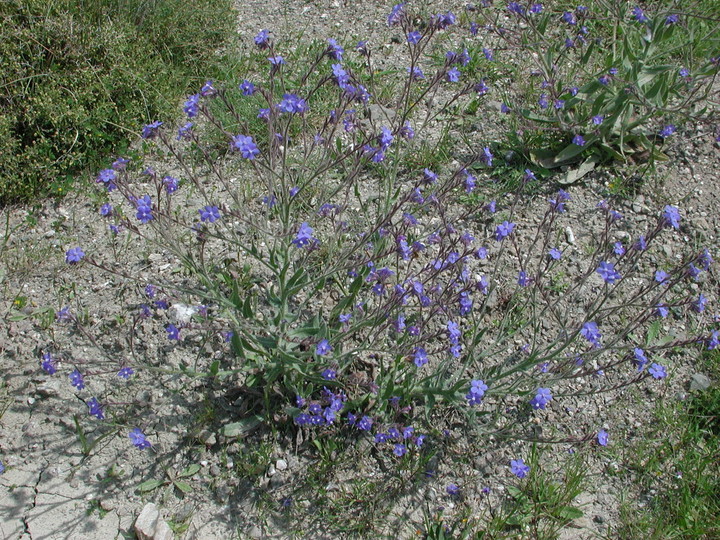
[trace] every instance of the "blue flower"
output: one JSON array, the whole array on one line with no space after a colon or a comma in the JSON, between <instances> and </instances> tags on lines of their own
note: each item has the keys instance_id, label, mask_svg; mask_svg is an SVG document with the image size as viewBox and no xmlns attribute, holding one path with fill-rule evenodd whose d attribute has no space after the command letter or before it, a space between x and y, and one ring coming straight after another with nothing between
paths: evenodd
<instances>
[{"instance_id":1,"label":"blue flower","mask_svg":"<svg viewBox=\"0 0 720 540\"><path fill-rule=\"evenodd\" d=\"M419 368L428 363L428 357L426 352L424 348L418 347L414 353L414 364Z\"/></svg>"},{"instance_id":2,"label":"blue flower","mask_svg":"<svg viewBox=\"0 0 720 540\"><path fill-rule=\"evenodd\" d=\"M66 262L69 264L74 264L79 263L85 256L85 252L79 247L69 249L66 253Z\"/></svg>"},{"instance_id":3,"label":"blue flower","mask_svg":"<svg viewBox=\"0 0 720 540\"><path fill-rule=\"evenodd\" d=\"M458 69L454 67L447 72L446 77L447 81L450 82L458 82L460 79L460 75L461 75Z\"/></svg>"},{"instance_id":4,"label":"blue flower","mask_svg":"<svg viewBox=\"0 0 720 540\"><path fill-rule=\"evenodd\" d=\"M510 464L510 468L511 472L519 478L525 478L530 471L530 467L524 463L523 458L515 460L511 460Z\"/></svg>"},{"instance_id":5,"label":"blue flower","mask_svg":"<svg viewBox=\"0 0 720 540\"><path fill-rule=\"evenodd\" d=\"M71 382L72 386L76 387L79 391L85 388L84 379L82 375L77 368L69 374L69 378Z\"/></svg>"},{"instance_id":6,"label":"blue flower","mask_svg":"<svg viewBox=\"0 0 720 540\"><path fill-rule=\"evenodd\" d=\"M586 142L581 134L576 134L573 139L572 141L575 145L579 146L583 146L587 143Z\"/></svg>"},{"instance_id":7,"label":"blue flower","mask_svg":"<svg viewBox=\"0 0 720 540\"><path fill-rule=\"evenodd\" d=\"M607 431L603 429L598 432L597 437L597 441L599 445L603 446L607 446L607 445L609 441L609 435Z\"/></svg>"},{"instance_id":8,"label":"blue flower","mask_svg":"<svg viewBox=\"0 0 720 540\"><path fill-rule=\"evenodd\" d=\"M89 414L101 420L105 418L102 408L98 400L94 397L91 397L86 403L89 409Z\"/></svg>"},{"instance_id":9,"label":"blue flower","mask_svg":"<svg viewBox=\"0 0 720 540\"><path fill-rule=\"evenodd\" d=\"M661 365L656 363L652 363L648 371L652 376L653 378L658 379L664 379L667 375L665 367Z\"/></svg>"},{"instance_id":10,"label":"blue flower","mask_svg":"<svg viewBox=\"0 0 720 540\"><path fill-rule=\"evenodd\" d=\"M136 217L143 225L154 219L152 212L152 203L151 199L149 195L145 195L135 201L136 211Z\"/></svg>"},{"instance_id":11,"label":"blue flower","mask_svg":"<svg viewBox=\"0 0 720 540\"><path fill-rule=\"evenodd\" d=\"M397 457L401 457L405 455L407 451L407 449L405 445L400 443L398 443L394 445L393 452Z\"/></svg>"},{"instance_id":12,"label":"blue flower","mask_svg":"<svg viewBox=\"0 0 720 540\"><path fill-rule=\"evenodd\" d=\"M145 139L152 139L156 137L159 133L159 129L164 123L160 121L156 121L152 123L144 126L142 132L141 137Z\"/></svg>"},{"instance_id":13,"label":"blue flower","mask_svg":"<svg viewBox=\"0 0 720 540\"><path fill-rule=\"evenodd\" d=\"M334 369L328 368L321 372L321 377L326 380L335 380L337 377L337 373Z\"/></svg>"},{"instance_id":14,"label":"blue flower","mask_svg":"<svg viewBox=\"0 0 720 540\"><path fill-rule=\"evenodd\" d=\"M606 261L601 261L596 271L603 279L607 284L613 284L617 281L621 279L621 273L617 272L613 264Z\"/></svg>"},{"instance_id":15,"label":"blue flower","mask_svg":"<svg viewBox=\"0 0 720 540\"><path fill-rule=\"evenodd\" d=\"M552 400L551 390L548 388L538 388L535 395L530 402L531 406L535 409L545 409L547 404Z\"/></svg>"},{"instance_id":16,"label":"blue flower","mask_svg":"<svg viewBox=\"0 0 720 540\"><path fill-rule=\"evenodd\" d=\"M189 96L184 105L183 110L190 119L198 115L199 107L200 94L195 94L190 96Z\"/></svg>"},{"instance_id":17,"label":"blue flower","mask_svg":"<svg viewBox=\"0 0 720 540\"><path fill-rule=\"evenodd\" d=\"M252 160L261 153L259 150L251 136L240 135L233 136L231 144L231 150L235 150L241 152L243 158Z\"/></svg>"},{"instance_id":18,"label":"blue flower","mask_svg":"<svg viewBox=\"0 0 720 540\"><path fill-rule=\"evenodd\" d=\"M560 260L562 256L562 252L557 248L554 248L550 249L549 254L550 258L554 260Z\"/></svg>"},{"instance_id":19,"label":"blue flower","mask_svg":"<svg viewBox=\"0 0 720 540\"><path fill-rule=\"evenodd\" d=\"M391 11L387 18L387 26L395 26L399 24L404 14L405 14L404 9L405 3L399 3L394 6Z\"/></svg>"},{"instance_id":20,"label":"blue flower","mask_svg":"<svg viewBox=\"0 0 720 540\"><path fill-rule=\"evenodd\" d=\"M139 428L135 428L129 432L129 437L132 443L136 448L141 449L150 448L151 444L143 433Z\"/></svg>"},{"instance_id":21,"label":"blue flower","mask_svg":"<svg viewBox=\"0 0 720 540\"><path fill-rule=\"evenodd\" d=\"M258 48L263 49L269 48L270 44L270 35L268 30L263 29L255 36L254 41Z\"/></svg>"},{"instance_id":22,"label":"blue flower","mask_svg":"<svg viewBox=\"0 0 720 540\"><path fill-rule=\"evenodd\" d=\"M338 61L342 61L342 57L345 50L339 45L335 39L331 38L327 40L328 44L327 54L331 58Z\"/></svg>"},{"instance_id":23,"label":"blue flower","mask_svg":"<svg viewBox=\"0 0 720 540\"><path fill-rule=\"evenodd\" d=\"M51 353L47 352L43 354L43 360L41 365L43 370L50 375L56 374L57 368L56 360Z\"/></svg>"},{"instance_id":24,"label":"blue flower","mask_svg":"<svg viewBox=\"0 0 720 540\"><path fill-rule=\"evenodd\" d=\"M681 216L678 208L674 206L670 205L665 205L663 212L663 216L664 224L675 229L679 229Z\"/></svg>"},{"instance_id":25,"label":"blue flower","mask_svg":"<svg viewBox=\"0 0 720 540\"><path fill-rule=\"evenodd\" d=\"M596 348L600 348L600 341L602 337L597 324L591 321L592 322L586 322L583 326L580 333L587 340Z\"/></svg>"},{"instance_id":26,"label":"blue flower","mask_svg":"<svg viewBox=\"0 0 720 540\"><path fill-rule=\"evenodd\" d=\"M516 225L515 223L504 221L503 223L497 226L495 233L495 237L497 241L501 241L508 237L513 231Z\"/></svg>"},{"instance_id":27,"label":"blue flower","mask_svg":"<svg viewBox=\"0 0 720 540\"><path fill-rule=\"evenodd\" d=\"M674 125L670 124L663 127L659 134L660 137L666 138L670 136L675 133L676 129Z\"/></svg>"},{"instance_id":28,"label":"blue flower","mask_svg":"<svg viewBox=\"0 0 720 540\"><path fill-rule=\"evenodd\" d=\"M134 374L134 370L130 367L123 367L118 371L117 376L123 379L127 380Z\"/></svg>"},{"instance_id":29,"label":"blue flower","mask_svg":"<svg viewBox=\"0 0 720 540\"><path fill-rule=\"evenodd\" d=\"M412 31L407 34L407 42L414 45L418 43L422 37L421 33L417 31Z\"/></svg>"},{"instance_id":30,"label":"blue flower","mask_svg":"<svg viewBox=\"0 0 720 540\"><path fill-rule=\"evenodd\" d=\"M333 350L329 343L328 339L323 339L318 343L316 347L316 351L315 351L318 356L324 356L328 354Z\"/></svg>"},{"instance_id":31,"label":"blue flower","mask_svg":"<svg viewBox=\"0 0 720 540\"><path fill-rule=\"evenodd\" d=\"M166 327L166 331L168 335L168 339L171 340L180 340L180 331L174 324L170 324Z\"/></svg>"},{"instance_id":32,"label":"blue flower","mask_svg":"<svg viewBox=\"0 0 720 540\"><path fill-rule=\"evenodd\" d=\"M255 87L253 83L245 79L239 86L239 88L244 96L248 96L253 95L255 91Z\"/></svg>"},{"instance_id":33,"label":"blue flower","mask_svg":"<svg viewBox=\"0 0 720 540\"><path fill-rule=\"evenodd\" d=\"M319 241L311 235L313 235L313 230L307 222L303 222L300 226L296 236L292 241L292 244L299 248L311 247L315 246Z\"/></svg>"},{"instance_id":34,"label":"blue flower","mask_svg":"<svg viewBox=\"0 0 720 540\"><path fill-rule=\"evenodd\" d=\"M208 205L199 210L198 210L202 222L208 222L213 223L220 219L220 214L219 210L217 206L210 206Z\"/></svg>"}]
</instances>

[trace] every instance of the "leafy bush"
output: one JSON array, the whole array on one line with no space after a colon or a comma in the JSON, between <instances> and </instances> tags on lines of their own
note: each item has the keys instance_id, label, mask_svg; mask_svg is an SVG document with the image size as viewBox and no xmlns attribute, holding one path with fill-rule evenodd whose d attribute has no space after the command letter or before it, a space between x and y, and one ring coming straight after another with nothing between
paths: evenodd
<instances>
[{"instance_id":1,"label":"leafy bush","mask_svg":"<svg viewBox=\"0 0 720 540\"><path fill-rule=\"evenodd\" d=\"M222 335L231 353L180 365L188 375L232 380L244 395L245 419L224 429L232 434L264 423L292 422L303 429L344 430L348 425L356 434L371 433L374 442L399 458L422 447L425 436L412 425L427 427L440 402L464 415L471 429L509 433L522 428L521 420L561 400L667 376L669 353L684 347L717 347L717 334L707 334L707 297L694 291L695 280L708 275L713 261L708 249L689 252L681 259L664 259L659 243L683 225L680 208L668 204L654 222L626 242L614 241L624 218L607 200L597 203L592 241L571 258L560 245L573 201L563 189L550 197L544 217L533 228L514 219L526 192L521 185L512 199L479 207L457 204L457 198L478 189L481 175L490 173L498 160L488 146L443 170L401 170L398 163L411 163L431 120L461 101L484 100L489 89L483 81L467 80L468 51L448 51L442 63L433 65L429 44L457 21L452 13L434 15L420 32L400 4L387 20L404 32L410 62L399 87L366 76L371 54L362 43L351 53L330 39L301 65L289 65L266 30L256 36L264 77L224 84L207 82L183 104L187 122L175 131L158 120L144 127L142 137L170 159L155 170L136 160L119 159L96 177L110 197L100 210L113 232L171 252L183 273L157 276L134 319L164 320L169 297L186 316L165 321L159 335L180 347ZM67 262L117 273L115 263L75 246L66 252ZM106 353L105 369L128 369L127 360ZM84 363L75 360L71 381L82 391ZM150 444L137 427L129 437L141 449ZM65 311L62 317L82 327L79 317ZM524 184L536 183L533 172L526 171ZM599 432L598 445L607 444L607 432ZM516 475L523 478L527 471L518 464Z\"/></svg>"},{"instance_id":2,"label":"leafy bush","mask_svg":"<svg viewBox=\"0 0 720 540\"><path fill-rule=\"evenodd\" d=\"M0 57L4 58L0 81L0 204L30 200L38 196L64 193L75 175L88 167L94 167L112 151L122 150L141 124L155 117L169 115L181 95L199 69L212 69L216 50L228 41L233 30L230 1L101 1L62 0L50 4L37 0L27 1L11 0L0 4Z\"/></svg>"}]
</instances>

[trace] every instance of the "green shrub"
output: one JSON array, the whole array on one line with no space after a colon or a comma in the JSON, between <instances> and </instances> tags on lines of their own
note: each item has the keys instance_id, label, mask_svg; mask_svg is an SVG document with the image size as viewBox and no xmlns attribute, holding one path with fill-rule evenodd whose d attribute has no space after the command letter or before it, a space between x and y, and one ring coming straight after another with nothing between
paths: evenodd
<instances>
[{"instance_id":1,"label":"green shrub","mask_svg":"<svg viewBox=\"0 0 720 540\"><path fill-rule=\"evenodd\" d=\"M30 200L36 197L63 193L71 179L87 167L95 167L111 153L125 150L127 134L136 131L141 124L159 117L167 117L190 86L196 84L199 72L212 73L217 49L228 42L233 33L230 0L165 1L131 0L64 0L53 2L11 0L0 4L0 58L4 59L0 81L0 204Z\"/></svg>"}]
</instances>

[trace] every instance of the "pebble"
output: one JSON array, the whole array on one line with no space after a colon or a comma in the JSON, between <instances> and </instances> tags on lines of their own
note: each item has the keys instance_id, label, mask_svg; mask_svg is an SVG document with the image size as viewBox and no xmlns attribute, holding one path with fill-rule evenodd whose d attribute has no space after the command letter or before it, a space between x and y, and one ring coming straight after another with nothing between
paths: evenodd
<instances>
[{"instance_id":1,"label":"pebble","mask_svg":"<svg viewBox=\"0 0 720 540\"><path fill-rule=\"evenodd\" d=\"M275 465L276 469L279 471L283 471L287 470L288 466L287 462L283 459L278 459Z\"/></svg>"}]
</instances>

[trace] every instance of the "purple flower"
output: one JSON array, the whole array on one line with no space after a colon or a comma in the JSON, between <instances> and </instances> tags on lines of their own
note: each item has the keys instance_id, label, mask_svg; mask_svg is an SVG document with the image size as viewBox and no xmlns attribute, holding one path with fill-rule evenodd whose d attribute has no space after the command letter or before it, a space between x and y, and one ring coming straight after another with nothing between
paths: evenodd
<instances>
[{"instance_id":1,"label":"purple flower","mask_svg":"<svg viewBox=\"0 0 720 540\"><path fill-rule=\"evenodd\" d=\"M600 125L602 124L604 120L604 116L602 115L597 115L592 117L592 121L594 125Z\"/></svg>"},{"instance_id":2,"label":"purple flower","mask_svg":"<svg viewBox=\"0 0 720 540\"><path fill-rule=\"evenodd\" d=\"M707 349L712 350L717 349L720 345L720 331L714 330L709 337L707 341Z\"/></svg>"},{"instance_id":3,"label":"purple flower","mask_svg":"<svg viewBox=\"0 0 720 540\"><path fill-rule=\"evenodd\" d=\"M132 443L136 448L141 449L150 448L151 444L143 433L139 428L135 428L129 432L129 437Z\"/></svg>"},{"instance_id":4,"label":"purple flower","mask_svg":"<svg viewBox=\"0 0 720 540\"><path fill-rule=\"evenodd\" d=\"M597 437L597 441L600 446L607 446L607 445L609 441L609 435L607 431L603 429L598 432Z\"/></svg>"},{"instance_id":5,"label":"purple flower","mask_svg":"<svg viewBox=\"0 0 720 540\"><path fill-rule=\"evenodd\" d=\"M504 221L503 223L497 226L495 233L495 238L497 241L501 241L508 237L513 231L516 225L515 223Z\"/></svg>"},{"instance_id":6,"label":"purple flower","mask_svg":"<svg viewBox=\"0 0 720 540\"><path fill-rule=\"evenodd\" d=\"M713 263L713 259L708 249L706 247L698 258L697 262L705 271L709 270L712 263Z\"/></svg>"},{"instance_id":7,"label":"purple flower","mask_svg":"<svg viewBox=\"0 0 720 540\"><path fill-rule=\"evenodd\" d=\"M79 263L85 256L85 252L79 247L69 249L66 253L66 262L69 264L74 264Z\"/></svg>"},{"instance_id":8,"label":"purple flower","mask_svg":"<svg viewBox=\"0 0 720 540\"><path fill-rule=\"evenodd\" d=\"M532 280L532 279L528 277L526 272L524 271L520 271L518 275L518 277L517 282L519 286L524 287L528 286Z\"/></svg>"},{"instance_id":9,"label":"purple flower","mask_svg":"<svg viewBox=\"0 0 720 540\"><path fill-rule=\"evenodd\" d=\"M116 170L112 169L105 169L100 171L96 180L97 183L103 183L109 191L113 191L116 187L114 182L116 178L117 174Z\"/></svg>"},{"instance_id":10,"label":"purple flower","mask_svg":"<svg viewBox=\"0 0 720 540\"><path fill-rule=\"evenodd\" d=\"M587 143L586 142L581 134L576 134L573 138L572 143L578 146L583 146Z\"/></svg>"},{"instance_id":11,"label":"purple flower","mask_svg":"<svg viewBox=\"0 0 720 540\"><path fill-rule=\"evenodd\" d=\"M184 105L183 110L190 119L198 115L199 107L200 94L195 94L190 96L189 96Z\"/></svg>"},{"instance_id":12,"label":"purple flower","mask_svg":"<svg viewBox=\"0 0 720 540\"><path fill-rule=\"evenodd\" d=\"M293 114L297 113L302 114L309 109L304 99L301 98L295 94L284 94L282 101L278 105L278 109L282 112Z\"/></svg>"},{"instance_id":13,"label":"purple flower","mask_svg":"<svg viewBox=\"0 0 720 540\"><path fill-rule=\"evenodd\" d=\"M326 380L334 380L337 378L337 374L336 370L329 368L327 368L321 372L321 377Z\"/></svg>"},{"instance_id":14,"label":"purple flower","mask_svg":"<svg viewBox=\"0 0 720 540\"><path fill-rule=\"evenodd\" d=\"M662 318L666 318L669 314L669 310L667 306L666 305L661 303L656 306L655 307L656 311L655 314L660 317Z\"/></svg>"},{"instance_id":15,"label":"purple flower","mask_svg":"<svg viewBox=\"0 0 720 540\"><path fill-rule=\"evenodd\" d=\"M142 132L141 137L145 139L152 139L156 137L159 133L159 129L164 123L160 121L156 121L152 123L144 126Z\"/></svg>"},{"instance_id":16,"label":"purple flower","mask_svg":"<svg viewBox=\"0 0 720 540\"><path fill-rule=\"evenodd\" d=\"M557 248L554 248L550 249L549 254L550 258L554 260L560 260L562 256L562 252Z\"/></svg>"},{"instance_id":17,"label":"purple flower","mask_svg":"<svg viewBox=\"0 0 720 540\"><path fill-rule=\"evenodd\" d=\"M607 284L613 284L617 281L621 279L621 274L615 270L614 264L606 261L601 261L596 271L603 279Z\"/></svg>"},{"instance_id":18,"label":"purple flower","mask_svg":"<svg viewBox=\"0 0 720 540\"><path fill-rule=\"evenodd\" d=\"M130 367L125 367L121 368L117 374L117 376L123 379L127 380L134 374L134 370Z\"/></svg>"},{"instance_id":19,"label":"purple flower","mask_svg":"<svg viewBox=\"0 0 720 540\"><path fill-rule=\"evenodd\" d=\"M654 275L654 279L657 283L661 283L661 284L666 282L669 280L669 276L666 271L661 270L657 270Z\"/></svg>"},{"instance_id":20,"label":"purple flower","mask_svg":"<svg viewBox=\"0 0 720 540\"><path fill-rule=\"evenodd\" d=\"M460 493L460 489L456 484L450 483L446 488L446 492L451 496L458 496Z\"/></svg>"},{"instance_id":21,"label":"purple flower","mask_svg":"<svg viewBox=\"0 0 720 540\"><path fill-rule=\"evenodd\" d=\"M585 323L582 328L580 334L596 348L600 348L600 342L602 335L599 330L598 325L594 322L590 321Z\"/></svg>"},{"instance_id":22,"label":"purple flower","mask_svg":"<svg viewBox=\"0 0 720 540\"><path fill-rule=\"evenodd\" d=\"M231 150L235 150L241 152L243 158L252 160L261 153L259 150L251 136L240 135L233 136L231 144Z\"/></svg>"},{"instance_id":23,"label":"purple flower","mask_svg":"<svg viewBox=\"0 0 720 540\"><path fill-rule=\"evenodd\" d=\"M656 363L652 363L648 371L652 376L653 378L658 379L664 379L667 375L665 367L661 365Z\"/></svg>"},{"instance_id":24,"label":"purple flower","mask_svg":"<svg viewBox=\"0 0 720 540\"><path fill-rule=\"evenodd\" d=\"M76 387L79 391L85 388L84 379L82 375L77 368L69 374L69 378L71 382L72 386Z\"/></svg>"},{"instance_id":25,"label":"purple flower","mask_svg":"<svg viewBox=\"0 0 720 540\"><path fill-rule=\"evenodd\" d=\"M276 55L278 56L269 57L268 60L273 68L278 68L282 65L286 65L286 62L282 56Z\"/></svg>"},{"instance_id":26,"label":"purple flower","mask_svg":"<svg viewBox=\"0 0 720 540\"><path fill-rule=\"evenodd\" d=\"M664 207L663 216L664 224L675 229L679 229L681 216L678 208L669 204Z\"/></svg>"},{"instance_id":27,"label":"purple flower","mask_svg":"<svg viewBox=\"0 0 720 540\"><path fill-rule=\"evenodd\" d=\"M642 371L644 368L648 361L645 351L641 348L634 348L633 355L633 360L637 367L637 371Z\"/></svg>"},{"instance_id":28,"label":"purple flower","mask_svg":"<svg viewBox=\"0 0 720 540\"><path fill-rule=\"evenodd\" d=\"M49 352L43 353L43 360L41 366L44 371L50 375L55 374L57 370L57 366L56 359Z\"/></svg>"},{"instance_id":29,"label":"purple flower","mask_svg":"<svg viewBox=\"0 0 720 540\"><path fill-rule=\"evenodd\" d=\"M562 16L562 20L569 25L573 26L577 24L577 21L575 15L571 12L565 11Z\"/></svg>"},{"instance_id":30,"label":"purple flower","mask_svg":"<svg viewBox=\"0 0 720 540\"><path fill-rule=\"evenodd\" d=\"M700 293L698 299L692 302L692 308L695 312L700 313L702 313L705 309L707 302L707 300L702 293Z\"/></svg>"},{"instance_id":31,"label":"purple flower","mask_svg":"<svg viewBox=\"0 0 720 540\"><path fill-rule=\"evenodd\" d=\"M149 195L145 195L135 201L136 211L136 217L143 225L154 219L152 212L152 203L151 199Z\"/></svg>"},{"instance_id":32,"label":"purple flower","mask_svg":"<svg viewBox=\"0 0 720 540\"><path fill-rule=\"evenodd\" d=\"M643 10L638 6L636 6L633 10L633 17L637 22L642 23L647 23L649 22L649 18L645 16Z\"/></svg>"},{"instance_id":33,"label":"purple flower","mask_svg":"<svg viewBox=\"0 0 720 540\"><path fill-rule=\"evenodd\" d=\"M178 129L178 133L176 139L179 140L190 140L192 137L192 132L193 122L187 122L182 126Z\"/></svg>"},{"instance_id":34,"label":"purple flower","mask_svg":"<svg viewBox=\"0 0 720 540\"><path fill-rule=\"evenodd\" d=\"M621 244L623 243L619 241L614 243L613 247L613 251L617 256L621 256L625 254L625 249L623 245Z\"/></svg>"},{"instance_id":35,"label":"purple flower","mask_svg":"<svg viewBox=\"0 0 720 540\"><path fill-rule=\"evenodd\" d=\"M659 134L660 137L666 138L670 136L675 133L676 129L674 125L670 124L663 127Z\"/></svg>"},{"instance_id":36,"label":"purple flower","mask_svg":"<svg viewBox=\"0 0 720 540\"><path fill-rule=\"evenodd\" d=\"M166 331L168 335L168 339L171 340L176 340L176 341L180 340L180 331L174 324L170 324L166 327Z\"/></svg>"},{"instance_id":37,"label":"purple flower","mask_svg":"<svg viewBox=\"0 0 720 540\"><path fill-rule=\"evenodd\" d=\"M515 460L511 460L510 464L510 468L511 472L519 478L525 478L530 471L530 467L524 463L523 458Z\"/></svg>"},{"instance_id":38,"label":"purple flower","mask_svg":"<svg viewBox=\"0 0 720 540\"><path fill-rule=\"evenodd\" d=\"M547 109L549 105L547 94L543 93L544 94L541 94L538 100L538 103L541 109Z\"/></svg>"},{"instance_id":39,"label":"purple flower","mask_svg":"<svg viewBox=\"0 0 720 540\"><path fill-rule=\"evenodd\" d=\"M634 249L640 251L645 251L647 248L647 242L644 236L645 235L641 235L633 246Z\"/></svg>"},{"instance_id":40,"label":"purple flower","mask_svg":"<svg viewBox=\"0 0 720 540\"><path fill-rule=\"evenodd\" d=\"M266 49L270 47L270 35L269 30L263 29L255 36L254 41L257 47L261 49Z\"/></svg>"},{"instance_id":41,"label":"purple flower","mask_svg":"<svg viewBox=\"0 0 720 540\"><path fill-rule=\"evenodd\" d=\"M104 203L101 207L99 212L101 216L106 217L111 215L112 214L113 208L109 203Z\"/></svg>"},{"instance_id":42,"label":"purple flower","mask_svg":"<svg viewBox=\"0 0 720 540\"><path fill-rule=\"evenodd\" d=\"M296 236L292 241L292 244L299 248L311 247L316 245L319 241L311 235L313 235L313 230L307 222L303 222L300 226Z\"/></svg>"},{"instance_id":43,"label":"purple flower","mask_svg":"<svg viewBox=\"0 0 720 540\"><path fill-rule=\"evenodd\" d=\"M86 403L89 409L89 414L101 420L105 418L102 408L98 400L94 397L91 397Z\"/></svg>"},{"instance_id":44,"label":"purple flower","mask_svg":"<svg viewBox=\"0 0 720 540\"><path fill-rule=\"evenodd\" d=\"M324 356L328 354L333 350L327 339L323 339L317 344L315 353L319 356Z\"/></svg>"},{"instance_id":45,"label":"purple flower","mask_svg":"<svg viewBox=\"0 0 720 540\"><path fill-rule=\"evenodd\" d=\"M356 426L359 430L366 431L370 431L371 428L373 424L373 421L371 417L367 416L363 416L359 421L358 420Z\"/></svg>"},{"instance_id":46,"label":"purple flower","mask_svg":"<svg viewBox=\"0 0 720 540\"><path fill-rule=\"evenodd\" d=\"M255 91L255 87L253 83L245 79L239 86L239 88L244 96L249 96L253 95Z\"/></svg>"},{"instance_id":47,"label":"purple flower","mask_svg":"<svg viewBox=\"0 0 720 540\"><path fill-rule=\"evenodd\" d=\"M666 26L674 24L677 24L679 21L679 16L676 14L671 14L666 17L665 24Z\"/></svg>"},{"instance_id":48,"label":"purple flower","mask_svg":"<svg viewBox=\"0 0 720 540\"><path fill-rule=\"evenodd\" d=\"M458 82L461 74L457 68L453 67L447 72L446 77L447 81L450 82Z\"/></svg>"},{"instance_id":49,"label":"purple flower","mask_svg":"<svg viewBox=\"0 0 720 540\"><path fill-rule=\"evenodd\" d=\"M426 352L424 348L418 346L414 353L414 361L415 365L419 368L428 363L428 357Z\"/></svg>"},{"instance_id":50,"label":"purple flower","mask_svg":"<svg viewBox=\"0 0 720 540\"><path fill-rule=\"evenodd\" d=\"M387 25L391 27L391 26L395 26L399 24L404 14L404 9L405 3L399 3L394 6L391 11L387 18Z\"/></svg>"},{"instance_id":51,"label":"purple flower","mask_svg":"<svg viewBox=\"0 0 720 540\"><path fill-rule=\"evenodd\" d=\"M335 39L331 38L327 40L328 44L327 54L331 58L337 61L342 61L342 57L345 50L339 45Z\"/></svg>"},{"instance_id":52,"label":"purple flower","mask_svg":"<svg viewBox=\"0 0 720 540\"><path fill-rule=\"evenodd\" d=\"M418 43L422 37L421 33L417 31L412 31L407 34L407 41L409 44L413 44L413 45Z\"/></svg>"},{"instance_id":53,"label":"purple flower","mask_svg":"<svg viewBox=\"0 0 720 540\"><path fill-rule=\"evenodd\" d=\"M393 452L397 457L401 457L405 455L407 453L407 449L405 445L400 443L398 443L394 445Z\"/></svg>"},{"instance_id":54,"label":"purple flower","mask_svg":"<svg viewBox=\"0 0 720 540\"><path fill-rule=\"evenodd\" d=\"M179 184L179 180L173 177L169 176L165 176L163 179L163 184L165 187L167 194L171 194L178 190Z\"/></svg>"},{"instance_id":55,"label":"purple flower","mask_svg":"<svg viewBox=\"0 0 720 540\"><path fill-rule=\"evenodd\" d=\"M545 409L547 404L552 400L551 392L549 388L538 388L535 396L531 399L530 404L534 409Z\"/></svg>"},{"instance_id":56,"label":"purple flower","mask_svg":"<svg viewBox=\"0 0 720 540\"><path fill-rule=\"evenodd\" d=\"M217 206L212 206L208 205L199 210L198 210L202 222L208 222L213 223L220 219L220 214L219 210Z\"/></svg>"}]
</instances>

